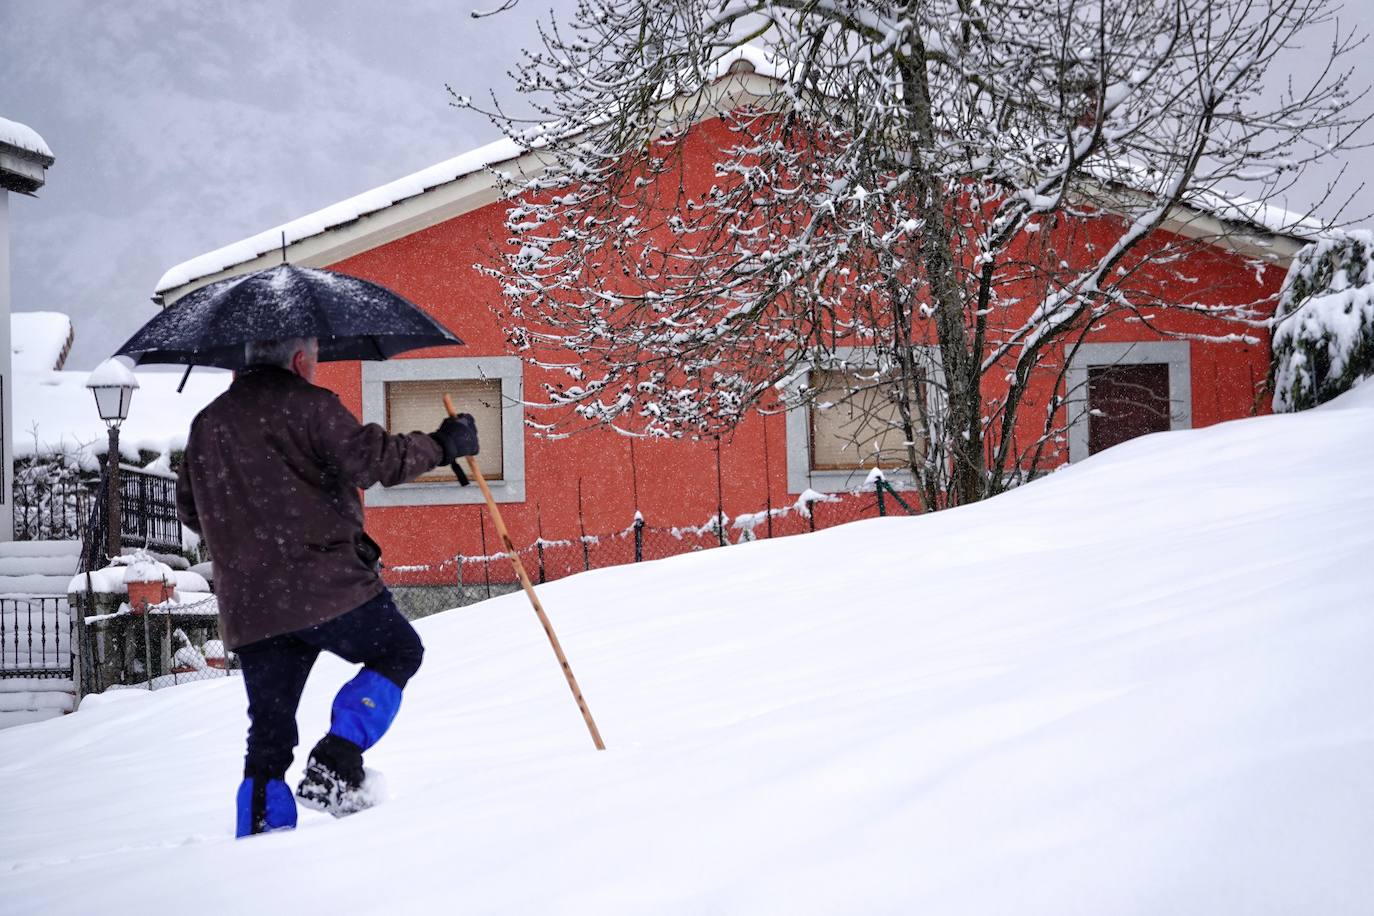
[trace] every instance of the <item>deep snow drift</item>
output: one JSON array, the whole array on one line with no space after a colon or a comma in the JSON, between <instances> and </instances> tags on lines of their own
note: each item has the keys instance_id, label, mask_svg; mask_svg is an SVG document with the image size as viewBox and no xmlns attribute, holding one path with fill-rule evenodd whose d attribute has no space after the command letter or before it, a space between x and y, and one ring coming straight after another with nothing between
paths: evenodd
<instances>
[{"instance_id":1,"label":"deep snow drift","mask_svg":"<svg viewBox=\"0 0 1374 916\"><path fill-rule=\"evenodd\" d=\"M1370 913L1374 897L1374 384L1317 410L1144 438L982 505L915 519L889 519L582 575L540 589L609 749L595 752L535 616L519 594L422 621L428 654L392 732L368 757L390 782L391 801L345 821L302 811L301 830L236 842L230 836L245 717L236 679L93 698L73 716L0 732L0 911L38 913L185 911L334 913L1127 914ZM326 727L329 700L349 669L332 660L317 666L301 708L305 747Z\"/></svg>"}]
</instances>

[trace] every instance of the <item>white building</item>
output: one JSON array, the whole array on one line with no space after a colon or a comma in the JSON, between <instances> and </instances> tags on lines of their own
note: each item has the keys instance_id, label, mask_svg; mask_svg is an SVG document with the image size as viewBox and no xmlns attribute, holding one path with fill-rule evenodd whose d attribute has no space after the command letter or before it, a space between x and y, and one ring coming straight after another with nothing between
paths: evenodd
<instances>
[{"instance_id":1,"label":"white building","mask_svg":"<svg viewBox=\"0 0 1374 916\"><path fill-rule=\"evenodd\" d=\"M10 191L31 196L45 184L46 170L56 159L40 135L25 125L0 117L0 467L4 476L0 481L0 541L9 541L13 535L13 506L12 497L14 441L13 418L13 382L10 331L10 272L8 210Z\"/></svg>"}]
</instances>

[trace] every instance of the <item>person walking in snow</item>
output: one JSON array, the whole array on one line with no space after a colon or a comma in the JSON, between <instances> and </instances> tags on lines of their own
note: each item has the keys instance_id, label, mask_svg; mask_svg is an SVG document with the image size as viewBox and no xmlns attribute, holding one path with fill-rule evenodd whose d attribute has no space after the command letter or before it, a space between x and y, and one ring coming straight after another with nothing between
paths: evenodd
<instances>
[{"instance_id":1,"label":"person walking in snow","mask_svg":"<svg viewBox=\"0 0 1374 916\"><path fill-rule=\"evenodd\" d=\"M330 390L313 385L318 349L313 338L247 343L245 365L226 392L201 411L193 421L177 483L177 505L182 524L204 537L213 558L222 639L240 658L248 702L249 726L243 778L237 793L237 837L296 826L296 802L343 817L371 804L362 755L382 737L396 716L404 688L421 664L423 648L417 633L397 609L377 570L381 551L364 531L359 490L378 483L393 487L436 467L479 452L475 423L469 414L446 418L435 433L389 434L377 424L361 424ZM298 741L296 711L309 671L322 650L364 667L333 698L330 730L313 748L294 798L284 779Z\"/></svg>"}]
</instances>

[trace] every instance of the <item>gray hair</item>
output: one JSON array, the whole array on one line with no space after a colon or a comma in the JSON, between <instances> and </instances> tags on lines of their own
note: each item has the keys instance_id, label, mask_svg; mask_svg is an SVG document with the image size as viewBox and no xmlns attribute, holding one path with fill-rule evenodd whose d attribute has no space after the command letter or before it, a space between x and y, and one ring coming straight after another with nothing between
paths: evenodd
<instances>
[{"instance_id":1,"label":"gray hair","mask_svg":"<svg viewBox=\"0 0 1374 916\"><path fill-rule=\"evenodd\" d=\"M314 338L297 337L279 340L271 340L251 341L245 344L245 367L262 365L290 369L293 357L297 352L310 350L316 343Z\"/></svg>"}]
</instances>

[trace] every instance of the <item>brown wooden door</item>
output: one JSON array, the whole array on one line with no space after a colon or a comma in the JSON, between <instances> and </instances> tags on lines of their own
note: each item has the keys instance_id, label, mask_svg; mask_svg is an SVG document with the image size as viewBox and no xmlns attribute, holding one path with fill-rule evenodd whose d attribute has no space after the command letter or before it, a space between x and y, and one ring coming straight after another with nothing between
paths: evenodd
<instances>
[{"instance_id":1,"label":"brown wooden door","mask_svg":"<svg viewBox=\"0 0 1374 916\"><path fill-rule=\"evenodd\" d=\"M1169 366L1163 363L1089 367L1088 405L1089 411L1089 454L1094 454L1112 446L1144 434L1169 430L1170 426Z\"/></svg>"}]
</instances>

